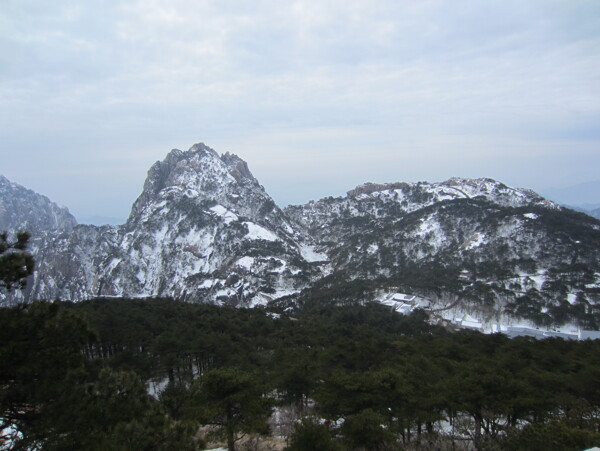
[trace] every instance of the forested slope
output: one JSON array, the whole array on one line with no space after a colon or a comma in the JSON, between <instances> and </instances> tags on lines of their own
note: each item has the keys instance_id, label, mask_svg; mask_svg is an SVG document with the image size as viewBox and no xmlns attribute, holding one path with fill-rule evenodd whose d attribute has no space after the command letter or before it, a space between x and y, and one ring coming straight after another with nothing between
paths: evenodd
<instances>
[{"instance_id":1,"label":"forested slope","mask_svg":"<svg viewBox=\"0 0 600 451\"><path fill-rule=\"evenodd\" d=\"M237 440L243 432L288 437L289 449L306 449L315 440L327 443L323 449L451 449L467 442L478 449L539 449L554 440L558 449L580 449L598 442L600 395L600 342L573 342L554 339L540 341L464 331L453 333L426 323L423 312L404 317L377 304L342 306L315 304L295 313L186 304L168 299L137 300L97 299L80 303L35 303L30 306L0 310L1 420L19 431L17 443L23 446L41 445L46 449L201 449L202 440L217 440L205 428L201 440L195 435L200 425L210 425L230 448L243 446ZM159 387L157 399L146 394L148 386ZM324 425L310 418L328 419Z\"/></svg>"}]
</instances>

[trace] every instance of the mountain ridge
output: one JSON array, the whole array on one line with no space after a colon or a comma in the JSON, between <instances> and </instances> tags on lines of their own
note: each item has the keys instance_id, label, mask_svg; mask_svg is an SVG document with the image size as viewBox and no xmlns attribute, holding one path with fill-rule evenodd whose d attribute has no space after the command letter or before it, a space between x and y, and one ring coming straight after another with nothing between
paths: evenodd
<instances>
[{"instance_id":1,"label":"mountain ridge","mask_svg":"<svg viewBox=\"0 0 600 451\"><path fill-rule=\"evenodd\" d=\"M164 159L153 164L125 224L118 226L75 225L45 230L33 238L32 249L39 267L21 299L54 298L81 300L96 296L172 296L189 301L244 306L266 305L278 300L309 300L324 282L329 288L355 284L357 280L378 281L374 290L391 290L400 285L438 301L450 297L460 297L468 307L493 318L509 313L544 322L562 307L568 320L583 320L595 314L600 288L600 221L572 212L528 189L513 188L489 178L469 179L455 177L442 182L365 183L349 190L346 196L326 198L280 209L252 174L246 162L232 153L219 154L201 142L184 151L173 149ZM539 284L527 280L541 271L545 274ZM438 286L418 281L426 273ZM15 300L4 294L4 304Z\"/></svg>"},{"instance_id":2,"label":"mountain ridge","mask_svg":"<svg viewBox=\"0 0 600 451\"><path fill-rule=\"evenodd\" d=\"M0 197L2 201L0 205L0 230L26 230L32 233L41 233L48 230L71 230L78 222L66 207L61 207L47 197L23 186L10 181L4 176L0 174Z\"/></svg>"},{"instance_id":3,"label":"mountain ridge","mask_svg":"<svg viewBox=\"0 0 600 451\"><path fill-rule=\"evenodd\" d=\"M293 229L282 212L253 176L245 162L233 154L218 155L214 150L200 142L186 151L175 149L150 168L142 192L133 205L127 221L121 227L78 225L68 234L59 229L34 237L32 251L38 261L38 268L24 295L26 299L59 297L63 299L80 300L94 296L172 296L194 301L247 305L266 302L276 295L300 290L320 270L304 257L304 245L311 240L300 231Z\"/></svg>"}]
</instances>

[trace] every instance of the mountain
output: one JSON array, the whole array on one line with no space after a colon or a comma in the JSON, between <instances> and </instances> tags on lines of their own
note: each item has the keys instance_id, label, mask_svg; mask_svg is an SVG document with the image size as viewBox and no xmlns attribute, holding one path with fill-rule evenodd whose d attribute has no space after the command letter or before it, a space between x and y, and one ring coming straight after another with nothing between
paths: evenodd
<instances>
[{"instance_id":1,"label":"mountain","mask_svg":"<svg viewBox=\"0 0 600 451\"><path fill-rule=\"evenodd\" d=\"M80 300L95 296L172 296L191 301L251 305L262 303L304 289L310 281L322 275L321 265L311 262L311 239L301 230L293 229L287 218L250 172L246 163L235 155L227 154L220 156L212 149L199 143L186 152L175 149L150 168L142 193L135 202L126 223L120 227L80 225L65 230L59 229L32 247L37 263L37 271L25 294L26 298L55 298Z\"/></svg>"},{"instance_id":2,"label":"mountain","mask_svg":"<svg viewBox=\"0 0 600 451\"><path fill-rule=\"evenodd\" d=\"M221 155L203 144L196 144L187 151L172 150L163 161L154 164L125 224L117 227L80 225L63 220L64 228L51 223L32 247L38 268L22 299L53 298L80 300L95 296L172 296L189 301L252 307L269 303L289 309L307 302L344 302L382 300L400 291L429 299L439 309L459 308L489 323L510 318L523 318L545 325L571 321L593 327L600 319L600 221L558 205L529 190L512 188L491 179L452 179L439 183L364 184L335 199L331 197L281 210L253 176L245 162L231 153ZM21 191L12 193L10 200L0 195L0 205L8 205L21 196ZM5 293L5 303L16 301Z\"/></svg>"},{"instance_id":3,"label":"mountain","mask_svg":"<svg viewBox=\"0 0 600 451\"><path fill-rule=\"evenodd\" d=\"M364 184L349 192L345 197L324 199L304 205L288 207L285 211L298 227L304 227L316 240L317 248L329 255L333 274L316 284L315 291L320 294L326 289L330 297L346 291L349 284L362 296L377 297L377 290L400 290L425 297L443 305L459 299L463 308L487 322L500 321L505 313L527 318L539 324L551 324L555 319L580 321L599 304L600 258L600 222L588 216L562 207L528 190L512 188L490 179L472 180L455 178L441 183ZM305 293L305 298L310 299L315 293Z\"/></svg>"},{"instance_id":4,"label":"mountain","mask_svg":"<svg viewBox=\"0 0 600 451\"><path fill-rule=\"evenodd\" d=\"M11 230L16 231L25 230L34 236L38 236L46 232L63 230L67 231L72 229L77 223L76 219L70 214L67 208L60 207L46 197L15 183L10 182L6 177L0 175L0 230L6 231Z\"/></svg>"},{"instance_id":5,"label":"mountain","mask_svg":"<svg viewBox=\"0 0 600 451\"><path fill-rule=\"evenodd\" d=\"M71 215L67 208L61 207L46 197L11 181L0 174L0 231L6 231L10 233L25 231L30 233L29 249L36 257L36 266L40 260L39 256L46 247L48 242L55 236L63 233L70 234L77 225L75 217ZM10 294L0 291L0 305L13 302L18 302L30 299L31 286L34 278L30 278L27 288L24 292L17 292Z\"/></svg>"}]
</instances>

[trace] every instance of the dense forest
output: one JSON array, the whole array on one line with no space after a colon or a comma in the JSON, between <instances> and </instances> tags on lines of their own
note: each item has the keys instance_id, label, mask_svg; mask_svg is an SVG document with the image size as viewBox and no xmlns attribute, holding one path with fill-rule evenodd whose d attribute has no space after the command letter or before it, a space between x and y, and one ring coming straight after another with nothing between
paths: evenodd
<instances>
[{"instance_id":1,"label":"dense forest","mask_svg":"<svg viewBox=\"0 0 600 451\"><path fill-rule=\"evenodd\" d=\"M241 450L394 450L398 449L581 450L600 443L600 341L577 342L558 339L537 340L465 331L453 332L429 324L423 311L405 317L381 305L311 303L293 312L280 309L241 309L184 303L168 299L96 299L80 303L40 302L0 310L0 417L3 430L0 445L8 449L179 450L221 446Z\"/></svg>"}]
</instances>

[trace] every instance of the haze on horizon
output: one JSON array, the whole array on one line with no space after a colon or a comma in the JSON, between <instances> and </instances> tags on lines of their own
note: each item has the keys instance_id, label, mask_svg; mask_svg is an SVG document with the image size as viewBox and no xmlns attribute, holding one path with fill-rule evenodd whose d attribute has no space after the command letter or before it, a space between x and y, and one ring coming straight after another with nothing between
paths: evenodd
<instances>
[{"instance_id":1,"label":"haze on horizon","mask_svg":"<svg viewBox=\"0 0 600 451\"><path fill-rule=\"evenodd\" d=\"M439 181L453 177L491 177L508 184L538 190L568 186L599 179L600 150L600 2L591 0L417 1L356 0L290 1L122 1L77 1L5 0L0 2L0 174L67 206L82 223L96 217L124 219L142 187L148 168L174 148L185 150L200 140L220 153L232 152L240 155L280 206L343 193L362 182Z\"/></svg>"}]
</instances>

